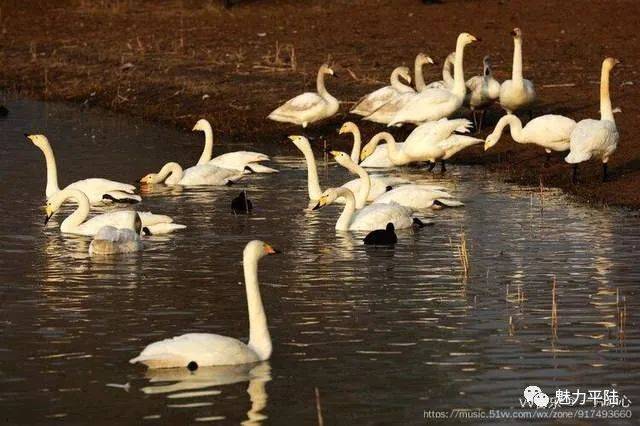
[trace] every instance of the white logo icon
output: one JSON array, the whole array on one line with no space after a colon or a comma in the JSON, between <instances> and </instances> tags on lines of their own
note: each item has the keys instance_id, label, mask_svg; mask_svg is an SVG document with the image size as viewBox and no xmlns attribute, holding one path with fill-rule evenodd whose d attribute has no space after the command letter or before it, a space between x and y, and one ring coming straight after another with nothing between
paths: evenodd
<instances>
[{"instance_id":1,"label":"white logo icon","mask_svg":"<svg viewBox=\"0 0 640 426\"><path fill-rule=\"evenodd\" d=\"M549 403L550 399L548 395L543 392L540 387L536 386L528 386L524 391L524 397L527 403L531 404L535 404L537 408L545 408Z\"/></svg>"}]
</instances>

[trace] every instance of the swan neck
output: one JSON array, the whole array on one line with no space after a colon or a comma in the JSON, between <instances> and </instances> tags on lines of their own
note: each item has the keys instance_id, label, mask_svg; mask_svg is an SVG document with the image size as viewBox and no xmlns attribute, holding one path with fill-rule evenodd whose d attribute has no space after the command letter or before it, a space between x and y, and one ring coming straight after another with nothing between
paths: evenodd
<instances>
[{"instance_id":1,"label":"swan neck","mask_svg":"<svg viewBox=\"0 0 640 426\"><path fill-rule=\"evenodd\" d=\"M318 200L322 196L322 192L319 181L317 167L314 155L312 150L309 144L306 144L302 150L303 154L305 158L307 167L308 193L310 200Z\"/></svg>"},{"instance_id":2,"label":"swan neck","mask_svg":"<svg viewBox=\"0 0 640 426\"><path fill-rule=\"evenodd\" d=\"M355 163L358 164L360 155L361 147L362 143L361 134L358 128L356 126L352 131L353 137L353 139L354 137L352 150L350 156L351 160Z\"/></svg>"},{"instance_id":3,"label":"swan neck","mask_svg":"<svg viewBox=\"0 0 640 426\"><path fill-rule=\"evenodd\" d=\"M398 149L395 139L392 135L387 133L382 133L379 139L384 139L386 142L387 150L389 158L394 165L403 165L409 162L406 155Z\"/></svg>"},{"instance_id":4,"label":"swan neck","mask_svg":"<svg viewBox=\"0 0 640 426\"><path fill-rule=\"evenodd\" d=\"M252 253L245 253L243 259L243 264L247 301L249 320L249 340L248 345L258 356L260 360L265 360L270 357L272 350L272 343L267 324L267 320L262 301L259 289L258 274L258 259L256 255Z\"/></svg>"},{"instance_id":5,"label":"swan neck","mask_svg":"<svg viewBox=\"0 0 640 426\"><path fill-rule=\"evenodd\" d=\"M176 183L180 181L183 176L183 172L182 168L179 164L174 162L169 163L165 164L153 180L152 183L159 183L165 181L170 184Z\"/></svg>"},{"instance_id":6,"label":"swan neck","mask_svg":"<svg viewBox=\"0 0 640 426\"><path fill-rule=\"evenodd\" d=\"M600 94L600 104L601 120L606 120L610 121L615 122L612 110L612 106L610 96L610 70L603 65L601 73Z\"/></svg>"},{"instance_id":7,"label":"swan neck","mask_svg":"<svg viewBox=\"0 0 640 426\"><path fill-rule=\"evenodd\" d=\"M43 153L45 157L46 164L47 170L47 181L45 193L47 198L60 191L58 183L57 172L57 167L55 157L52 148L48 142L43 146L39 146Z\"/></svg>"},{"instance_id":8,"label":"swan neck","mask_svg":"<svg viewBox=\"0 0 640 426\"><path fill-rule=\"evenodd\" d=\"M339 231L348 231L355 211L355 198L353 194L349 189L345 188L338 188L338 195L343 197L345 200L345 206L343 210L336 223L335 229Z\"/></svg>"},{"instance_id":9,"label":"swan neck","mask_svg":"<svg viewBox=\"0 0 640 426\"><path fill-rule=\"evenodd\" d=\"M62 231L71 230L80 226L85 221L89 214L90 210L90 204L86 195L78 190L69 189L71 190L62 190L62 197L61 205L65 201L70 198L76 202L77 206L73 213L68 216L62 223L60 227Z\"/></svg>"},{"instance_id":10,"label":"swan neck","mask_svg":"<svg viewBox=\"0 0 640 426\"><path fill-rule=\"evenodd\" d=\"M510 126L510 133L513 140L517 142L522 142L522 123L518 117L509 113L508 115L502 117L496 128L497 131L500 126L500 135L506 126Z\"/></svg>"},{"instance_id":11,"label":"swan neck","mask_svg":"<svg viewBox=\"0 0 640 426\"><path fill-rule=\"evenodd\" d=\"M512 80L514 84L523 84L523 74L522 47L522 40L517 37L514 40L514 52L513 57L512 76Z\"/></svg>"},{"instance_id":12,"label":"swan neck","mask_svg":"<svg viewBox=\"0 0 640 426\"><path fill-rule=\"evenodd\" d=\"M449 87L453 87L455 83L454 78L451 73L452 63L450 57L449 55L444 62L442 72L443 81L444 81L446 86Z\"/></svg>"},{"instance_id":13,"label":"swan neck","mask_svg":"<svg viewBox=\"0 0 640 426\"><path fill-rule=\"evenodd\" d=\"M323 70L318 71L317 80L317 91L320 96L325 99L330 96L326 89L325 85L324 76L325 74Z\"/></svg>"},{"instance_id":14,"label":"swan neck","mask_svg":"<svg viewBox=\"0 0 640 426\"><path fill-rule=\"evenodd\" d=\"M461 40L457 42L455 55L454 72L454 84L452 92L459 97L464 97L466 93L466 87L463 70L464 42Z\"/></svg>"},{"instance_id":15,"label":"swan neck","mask_svg":"<svg viewBox=\"0 0 640 426\"><path fill-rule=\"evenodd\" d=\"M205 138L205 143L203 151L196 165L206 164L211 160L213 151L213 134L211 126L207 123L204 130Z\"/></svg>"},{"instance_id":16,"label":"swan neck","mask_svg":"<svg viewBox=\"0 0 640 426\"><path fill-rule=\"evenodd\" d=\"M416 91L421 92L426 86L423 73L423 64L422 60L418 57L415 62L414 67L414 76Z\"/></svg>"},{"instance_id":17,"label":"swan neck","mask_svg":"<svg viewBox=\"0 0 640 426\"><path fill-rule=\"evenodd\" d=\"M360 185L355 203L356 208L359 209L363 208L366 204L369 195L371 184L370 177L367 172L364 168L356 164L352 168L352 172L356 172L360 179Z\"/></svg>"}]
</instances>

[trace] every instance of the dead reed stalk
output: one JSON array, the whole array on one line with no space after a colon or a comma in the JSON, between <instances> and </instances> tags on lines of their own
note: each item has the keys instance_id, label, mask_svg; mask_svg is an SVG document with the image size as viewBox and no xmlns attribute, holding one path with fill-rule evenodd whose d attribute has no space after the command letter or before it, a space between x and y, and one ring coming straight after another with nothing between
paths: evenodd
<instances>
[{"instance_id":1,"label":"dead reed stalk","mask_svg":"<svg viewBox=\"0 0 640 426\"><path fill-rule=\"evenodd\" d=\"M552 303L551 320L552 334L555 340L557 337L558 320L557 309L557 282L556 277L554 274L552 284Z\"/></svg>"},{"instance_id":2,"label":"dead reed stalk","mask_svg":"<svg viewBox=\"0 0 640 426\"><path fill-rule=\"evenodd\" d=\"M469 259L469 255L467 246L467 242L465 233L463 232L460 238L460 243L458 246L458 254L463 269L464 277L467 278L469 273L470 266Z\"/></svg>"},{"instance_id":3,"label":"dead reed stalk","mask_svg":"<svg viewBox=\"0 0 640 426\"><path fill-rule=\"evenodd\" d=\"M319 389L315 386L315 393L316 407L318 423L318 426L322 426L324 425L322 413L322 409L321 405Z\"/></svg>"}]
</instances>

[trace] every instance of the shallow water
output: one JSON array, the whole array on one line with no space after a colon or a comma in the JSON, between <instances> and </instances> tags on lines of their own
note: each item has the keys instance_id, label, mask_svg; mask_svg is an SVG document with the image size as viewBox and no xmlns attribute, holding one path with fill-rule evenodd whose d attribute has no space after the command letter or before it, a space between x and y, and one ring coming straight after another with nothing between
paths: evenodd
<instances>
[{"instance_id":1,"label":"shallow water","mask_svg":"<svg viewBox=\"0 0 640 426\"><path fill-rule=\"evenodd\" d=\"M23 132L46 132L56 152L61 184L93 175L131 182L172 159L186 166L197 161L203 143L202 134L190 134L97 110L84 110L64 105L18 101L9 103L12 115L0 123L1 236L0 257L0 413L8 423L49 423L58 418L73 423L135 423L213 421L233 423L316 424L316 387L326 424L425 423L424 410L519 408L524 387L535 384L551 395L558 389L615 389L640 404L640 335L638 331L640 223L637 213L615 209L592 209L553 191L529 190L496 181L481 169L453 166L444 179L415 169L393 172L408 179L446 184L468 204L463 208L424 213L436 223L416 233L403 232L395 249L364 248L359 234L337 234L333 228L340 206L307 213L306 174L298 152L282 142L266 141L251 148L273 155L280 175L251 176L231 188L183 189L156 187L137 208L170 215L189 229L169 236L147 238L145 252L125 257L91 259L87 254L89 238L62 236L57 228L65 214L59 213L43 228L45 169L42 153L23 138ZM126 362L150 342L186 332L214 332L247 339L248 331L241 264L243 244L256 237L285 251L285 255L265 257L260 266L262 294L274 343L274 356L269 362L241 367L159 371L152 374ZM240 189L246 189L256 209L250 217L232 215L228 204ZM323 186L347 180L344 170L320 162ZM470 273L465 279L456 249L464 233L469 249ZM557 333L552 331L552 281L557 281ZM620 313L626 309L626 326L619 328ZM214 151L241 148L228 144Z\"/></svg>"}]
</instances>

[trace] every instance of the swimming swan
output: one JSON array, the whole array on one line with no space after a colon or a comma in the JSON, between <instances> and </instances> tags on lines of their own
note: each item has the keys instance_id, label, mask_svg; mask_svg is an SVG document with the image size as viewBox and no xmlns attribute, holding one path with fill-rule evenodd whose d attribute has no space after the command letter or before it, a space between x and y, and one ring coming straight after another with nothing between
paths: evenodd
<instances>
[{"instance_id":1,"label":"swimming swan","mask_svg":"<svg viewBox=\"0 0 640 426\"><path fill-rule=\"evenodd\" d=\"M393 70L390 79L390 85L376 90L361 98L350 111L353 114L364 116L368 116L380 107L402 93L415 93L413 88L402 83L399 79L401 77L410 84L411 80L410 72L407 67L398 67Z\"/></svg>"},{"instance_id":2,"label":"swimming swan","mask_svg":"<svg viewBox=\"0 0 640 426\"><path fill-rule=\"evenodd\" d=\"M325 87L324 78L325 74L334 76L334 71L327 64L323 64L320 68L317 75L317 93L309 92L304 93L293 98L269 114L268 118L275 121L291 123L299 125L305 128L310 124L323 119L333 116L339 109L339 103L337 99L328 93Z\"/></svg>"},{"instance_id":3,"label":"swimming swan","mask_svg":"<svg viewBox=\"0 0 640 426\"><path fill-rule=\"evenodd\" d=\"M205 135L205 144L204 149L196 165L209 164L223 168L240 171L244 171L248 168L255 173L277 173L278 170L259 164L263 161L268 161L271 159L266 155L261 153L249 151L238 151L226 153L218 156L212 159L213 143L213 132L210 123L205 119L200 119L193 128L193 131L202 131Z\"/></svg>"},{"instance_id":4,"label":"swimming swan","mask_svg":"<svg viewBox=\"0 0 640 426\"><path fill-rule=\"evenodd\" d=\"M486 138L484 147L485 151L491 148L499 141L504 130L508 125L510 128L511 136L514 141L521 144L534 144L543 147L548 155L552 151L565 151L569 149L569 142L571 133L576 126L576 122L570 118L559 115L550 114L537 117L527 123L523 128L521 120L516 116L508 113L499 120L493 132Z\"/></svg>"},{"instance_id":5,"label":"swimming swan","mask_svg":"<svg viewBox=\"0 0 640 426\"><path fill-rule=\"evenodd\" d=\"M86 194L91 205L95 205L100 204L107 200L129 203L141 201L141 196L134 194L135 186L128 184L100 178L90 178L71 183L64 189L78 189ZM45 157L47 170L47 181L45 193L47 199L57 193L61 190L58 184L57 169L55 157L50 144L46 136L42 135L31 135L25 134L26 138L29 140L42 151Z\"/></svg>"},{"instance_id":6,"label":"swimming swan","mask_svg":"<svg viewBox=\"0 0 640 426\"><path fill-rule=\"evenodd\" d=\"M514 28L511 34L513 36L514 44L512 79L504 81L500 88L499 102L504 109L509 113L513 113L530 105L535 101L536 95L534 84L529 80L523 78L522 49L522 31L518 28Z\"/></svg>"},{"instance_id":7,"label":"swimming swan","mask_svg":"<svg viewBox=\"0 0 640 426\"><path fill-rule=\"evenodd\" d=\"M141 213L131 210L122 210L104 213L93 217L87 220L90 210L90 205L88 199L84 193L76 189L64 189L51 197L47 202L45 208L46 217L44 223L46 224L66 200L70 199L77 204L77 209L60 224L60 232L94 237L103 226L110 226L120 229L130 229L140 233L141 228L146 227L159 233L168 233L174 230L187 228L186 226L173 223L173 219L168 216L149 213Z\"/></svg>"},{"instance_id":8,"label":"swimming swan","mask_svg":"<svg viewBox=\"0 0 640 426\"><path fill-rule=\"evenodd\" d=\"M395 229L404 229L412 227L413 223L422 224L422 222L411 217L411 210L397 204L372 204L356 211L355 202L355 198L353 192L346 188L329 188L322 195L312 210L316 210L333 203L339 198L344 198L346 200L344 209L335 225L335 229L339 231L370 231L386 227L388 223L393 223Z\"/></svg>"},{"instance_id":9,"label":"swimming swan","mask_svg":"<svg viewBox=\"0 0 640 426\"><path fill-rule=\"evenodd\" d=\"M576 125L570 136L570 152L565 159L566 163L574 164L573 175L573 182L576 183L578 163L594 158L601 159L603 167L603 182L607 179L609 157L615 152L619 140L619 136L612 109L609 86L610 82L610 72L620 61L614 58L607 58L602 62L600 92L600 108L601 116L600 120L590 119L581 120Z\"/></svg>"},{"instance_id":10,"label":"swimming swan","mask_svg":"<svg viewBox=\"0 0 640 426\"><path fill-rule=\"evenodd\" d=\"M418 124L430 121L435 121L449 116L456 112L463 104L466 92L466 83L464 79L463 66L463 59L465 46L479 40L476 37L467 33L462 33L457 37L454 71L454 86L450 89L426 89L414 96L403 108L398 111L389 124L391 126L403 123L411 123Z\"/></svg>"},{"instance_id":11,"label":"swimming swan","mask_svg":"<svg viewBox=\"0 0 640 426\"><path fill-rule=\"evenodd\" d=\"M360 161L362 140L360 131L357 125L352 122L345 122L341 127L338 134L353 134L354 141L351 153L351 158L353 162L358 163L363 167L368 168L390 168L395 166L389 157L387 149L385 145L377 145L374 151L370 154L361 162ZM396 143L397 149L402 149L404 143ZM378 140L381 138L380 134L376 134L369 143L377 138Z\"/></svg>"},{"instance_id":12,"label":"swimming swan","mask_svg":"<svg viewBox=\"0 0 640 426\"><path fill-rule=\"evenodd\" d=\"M223 168L209 164L202 164L190 167L183 171L182 167L177 162L169 162L163 166L158 173L150 173L140 179L140 182L146 184L154 184L163 182L167 185L181 185L186 186L209 185L221 186L222 185L228 185L242 178L245 172Z\"/></svg>"},{"instance_id":13,"label":"swimming swan","mask_svg":"<svg viewBox=\"0 0 640 426\"><path fill-rule=\"evenodd\" d=\"M191 333L152 343L145 347L139 355L128 362L134 364L140 362L150 368L202 367L209 366L246 364L266 360L270 358L272 351L272 343L267 324L267 320L260 293L258 278L258 261L267 255L275 254L279 252L263 241L253 240L246 245L243 255L243 264L249 320L249 340L247 344L233 338L210 333Z\"/></svg>"},{"instance_id":14,"label":"swimming swan","mask_svg":"<svg viewBox=\"0 0 640 426\"><path fill-rule=\"evenodd\" d=\"M112 255L136 252L142 250L143 245L137 232L130 229L118 229L112 226L103 226L94 237L89 246L89 256L100 255Z\"/></svg>"},{"instance_id":15,"label":"swimming swan","mask_svg":"<svg viewBox=\"0 0 640 426\"><path fill-rule=\"evenodd\" d=\"M303 154L305 158L307 167L307 175L308 193L310 201L314 202L318 200L322 194L319 181L315 158L307 137L294 135L288 137ZM367 201L371 201L386 191L388 187L409 182L405 179L392 177L376 176L370 177L370 187L368 191ZM342 187L350 189L354 193L360 193L364 194L364 190L361 186L361 179L357 178L345 183ZM344 200L339 200L336 202L344 202Z\"/></svg>"}]
</instances>

